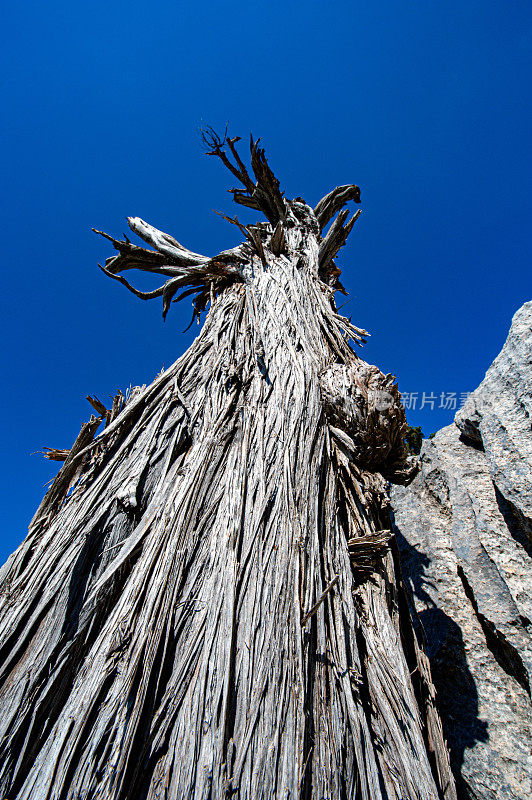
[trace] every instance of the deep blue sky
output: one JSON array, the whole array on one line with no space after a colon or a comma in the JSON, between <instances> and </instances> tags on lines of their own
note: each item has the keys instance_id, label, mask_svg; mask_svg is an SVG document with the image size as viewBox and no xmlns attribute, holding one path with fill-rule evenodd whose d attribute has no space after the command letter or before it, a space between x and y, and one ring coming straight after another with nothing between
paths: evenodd
<instances>
[{"instance_id":1,"label":"deep blue sky","mask_svg":"<svg viewBox=\"0 0 532 800\"><path fill-rule=\"evenodd\" d=\"M3 117L0 152L6 189L2 202L2 395L1 563L25 535L27 524L58 465L31 454L43 446L69 447L91 409L83 398L90 392L104 399L117 388L149 381L183 352L198 329L182 334L190 315L190 305L173 309L163 325L159 300L145 304L97 271L96 263L112 253L108 244L91 233L91 225L120 236L126 215L138 215L200 252L211 254L237 243L239 234L211 211L230 211L230 178L217 160L203 156L197 130L204 123L262 137L271 163L289 197L302 195L312 204L338 183L357 182L362 188L363 214L341 255L342 279L352 296L344 311L373 334L362 356L398 377L402 391L431 393L465 392L476 387L505 339L512 314L530 296L531 85L532 7L529 0L392 0L377 2L211 2L50 2L10 3L4 7L0 81ZM429 433L452 421L453 410L409 410L409 421Z\"/></svg>"}]
</instances>

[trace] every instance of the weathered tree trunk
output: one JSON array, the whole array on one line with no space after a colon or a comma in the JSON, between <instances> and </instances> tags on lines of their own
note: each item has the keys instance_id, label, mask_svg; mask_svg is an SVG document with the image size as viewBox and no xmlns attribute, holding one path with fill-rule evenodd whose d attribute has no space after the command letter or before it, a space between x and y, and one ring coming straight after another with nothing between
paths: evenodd
<instances>
[{"instance_id":1,"label":"weathered tree trunk","mask_svg":"<svg viewBox=\"0 0 532 800\"><path fill-rule=\"evenodd\" d=\"M400 577L387 509L386 480L405 482L415 473L404 450L404 417L393 378L362 362L347 343L364 335L337 313L333 297L340 273L332 261L353 226L342 206L360 195L356 186L339 187L313 210L301 200L285 200L257 142L251 144L253 182L230 139L211 139L212 148L245 187L233 190L234 200L263 212L269 222L241 228L247 242L212 259L188 251L169 236L134 218L129 224L154 250L112 240L119 253L103 270L142 297L163 296L164 314L179 288L195 296L197 314L212 302L203 330L187 352L147 388L138 389L108 412L91 397L99 416L85 425L71 452L52 451L49 457L68 458L31 524L28 537L1 571L0 650L0 794L10 800L206 798L420 798L456 797L425 659L416 642ZM153 293L136 292L119 273L131 267L165 275L168 282ZM95 430L105 415L106 427L95 440ZM336 212L340 212L326 235L321 233Z\"/></svg>"}]
</instances>

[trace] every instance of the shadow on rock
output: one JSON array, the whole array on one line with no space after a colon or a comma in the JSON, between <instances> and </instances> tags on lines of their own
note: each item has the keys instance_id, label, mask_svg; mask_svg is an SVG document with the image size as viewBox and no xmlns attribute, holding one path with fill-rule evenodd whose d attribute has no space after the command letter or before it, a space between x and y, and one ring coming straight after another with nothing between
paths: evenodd
<instances>
[{"instance_id":1,"label":"shadow on rock","mask_svg":"<svg viewBox=\"0 0 532 800\"><path fill-rule=\"evenodd\" d=\"M396 535L401 557L402 573L408 588L417 601L427 607L417 613L417 619L422 628L422 635L425 649L430 661L433 681L437 692L437 705L441 718L445 738L449 745L452 769L456 779L461 799L475 798L460 776L465 748L472 748L476 742L488 740L487 723L478 717L478 692L467 662L462 631L459 625L436 605L430 593L431 583L426 575L431 559L409 543L396 527Z\"/></svg>"}]
</instances>

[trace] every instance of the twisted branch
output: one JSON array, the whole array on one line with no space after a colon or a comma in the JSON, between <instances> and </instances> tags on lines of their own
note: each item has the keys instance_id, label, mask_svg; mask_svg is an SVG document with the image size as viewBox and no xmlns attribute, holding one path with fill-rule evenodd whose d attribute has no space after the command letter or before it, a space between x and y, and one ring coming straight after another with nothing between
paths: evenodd
<instances>
[{"instance_id":1,"label":"twisted branch","mask_svg":"<svg viewBox=\"0 0 532 800\"><path fill-rule=\"evenodd\" d=\"M194 294L198 294L194 301L194 317L199 315L205 308L208 300L233 281L242 279L238 264L245 259L239 247L221 253L213 259L189 250L171 236L150 225L138 217L127 217L129 226L142 239L156 248L154 251L134 245L124 234L124 240L116 240L108 234L93 228L94 232L112 242L119 255L106 259L105 267L97 264L105 275L119 282L140 299L147 300L163 297L163 319L165 319L172 301L180 288L190 287L176 299L180 299ZM137 289L119 273L129 269L137 269L141 271L165 275L170 278L164 284L151 291L142 291Z\"/></svg>"},{"instance_id":2,"label":"twisted branch","mask_svg":"<svg viewBox=\"0 0 532 800\"><path fill-rule=\"evenodd\" d=\"M271 224L275 226L279 220L284 220L287 213L287 205L280 190L278 181L268 164L265 156L264 149L259 147L260 139L254 141L251 135L250 140L251 166L256 180L254 183L235 146L241 139L240 137L227 138L227 128L222 138L210 126L202 131L202 138L208 149L206 154L217 156L242 185L245 189L235 188L229 190L235 202L263 213ZM224 148L228 147L234 163L231 160Z\"/></svg>"},{"instance_id":3,"label":"twisted branch","mask_svg":"<svg viewBox=\"0 0 532 800\"><path fill-rule=\"evenodd\" d=\"M355 185L344 185L335 188L318 202L314 210L315 215L322 231L335 214L339 211L351 200L357 203L361 203L360 194L360 188Z\"/></svg>"},{"instance_id":4,"label":"twisted branch","mask_svg":"<svg viewBox=\"0 0 532 800\"><path fill-rule=\"evenodd\" d=\"M118 240L100 230L92 229L111 242L119 254L105 260L105 266L99 265L104 274L119 282L140 299L147 300L163 297L163 318L165 318L171 303L194 294L194 316L198 316L206 307L210 299L233 281L244 279L239 265L249 259L249 244L267 267L267 261L259 226L246 226L222 213L223 218L237 226L245 238L246 242L213 258L191 251L170 235L154 227L138 217L127 217L129 228L154 249L149 249L135 245L124 234L124 240ZM323 229L338 211L338 216L321 242L319 248L319 270L321 278L336 289L345 292L338 280L340 273L333 259L346 240L360 212L359 210L347 223L348 211L341 208L350 200L360 203L360 190L355 184L337 187L320 201L313 212L300 197L290 201L286 200L277 179L269 166L261 142L250 137L250 155L252 178L236 147L241 137L228 137L226 128L222 137L209 126L201 132L208 154L217 156L243 187L230 189L236 203L261 211L274 229L270 239L270 248L275 255L280 255L287 246L286 229L304 220L316 234ZM120 274L130 268L166 276L169 280L152 291L139 291ZM185 290L174 300L179 288Z\"/></svg>"},{"instance_id":5,"label":"twisted branch","mask_svg":"<svg viewBox=\"0 0 532 800\"><path fill-rule=\"evenodd\" d=\"M354 224L361 214L359 209L344 226L344 223L350 212L345 208L337 216L319 247L318 263L320 271L327 270L328 265L330 265L338 252L345 243L350 232ZM336 274L340 274L338 270Z\"/></svg>"}]
</instances>

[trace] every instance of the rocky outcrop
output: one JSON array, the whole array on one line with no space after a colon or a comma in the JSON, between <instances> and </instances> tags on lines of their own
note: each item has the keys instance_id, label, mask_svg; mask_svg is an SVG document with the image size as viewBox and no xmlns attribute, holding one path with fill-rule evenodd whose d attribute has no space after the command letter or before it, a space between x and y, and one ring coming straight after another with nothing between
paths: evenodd
<instances>
[{"instance_id":1,"label":"rocky outcrop","mask_svg":"<svg viewBox=\"0 0 532 800\"><path fill-rule=\"evenodd\" d=\"M483 446L489 471L498 490L511 506L528 535L532 536L532 437L531 432L532 410L532 301L525 304L514 316L508 338L501 352L488 370L484 380L456 416L455 421L465 438L472 443Z\"/></svg>"},{"instance_id":2,"label":"rocky outcrop","mask_svg":"<svg viewBox=\"0 0 532 800\"><path fill-rule=\"evenodd\" d=\"M530 690L532 679L532 588L530 579L532 518L532 301L517 311L506 343L480 385L450 425L422 444L420 473L409 487L392 487L392 502L404 576L421 622L437 691L437 700L451 754L452 765L462 798L523 800L532 793L531 709Z\"/></svg>"}]
</instances>

